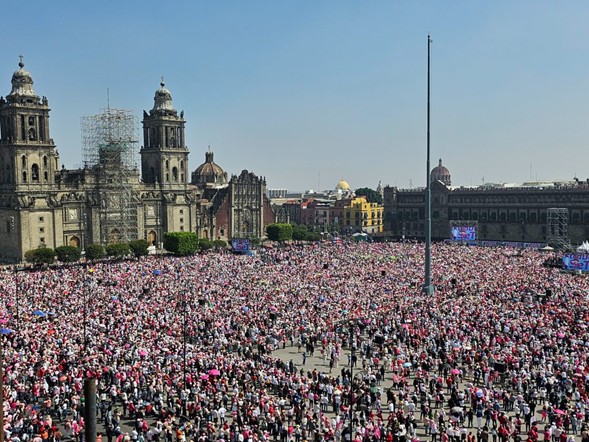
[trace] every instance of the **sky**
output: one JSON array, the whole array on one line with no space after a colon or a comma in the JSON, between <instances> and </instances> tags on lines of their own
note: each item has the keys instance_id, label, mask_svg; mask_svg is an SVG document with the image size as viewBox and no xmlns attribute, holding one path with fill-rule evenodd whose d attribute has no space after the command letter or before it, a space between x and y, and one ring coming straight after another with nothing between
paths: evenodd
<instances>
[{"instance_id":1,"label":"sky","mask_svg":"<svg viewBox=\"0 0 589 442\"><path fill-rule=\"evenodd\" d=\"M137 117L139 128L142 111L152 109L154 94L163 75L177 110L184 110L191 171L203 162L209 145L215 160L230 176L246 169L266 178L268 188L285 188L292 191L333 189L342 177L354 188L388 185L406 188L426 185L427 35L431 33L431 167L437 165L439 157L451 172L453 185L589 178L587 149L589 120L589 2L526 0L411 1L285 0L195 1L108 0L85 2L55 0L4 3L0 51L0 96L10 93L10 80L22 53L37 94L48 98L51 110L50 129L62 162L68 169L82 165L81 117L97 114L106 107L131 110Z\"/></svg>"}]
</instances>

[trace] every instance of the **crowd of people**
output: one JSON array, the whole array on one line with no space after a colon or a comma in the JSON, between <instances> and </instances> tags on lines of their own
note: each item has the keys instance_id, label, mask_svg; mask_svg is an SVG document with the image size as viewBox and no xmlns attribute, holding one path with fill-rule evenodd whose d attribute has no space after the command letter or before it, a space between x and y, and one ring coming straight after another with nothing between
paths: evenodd
<instances>
[{"instance_id":1,"label":"crowd of people","mask_svg":"<svg viewBox=\"0 0 589 442\"><path fill-rule=\"evenodd\" d=\"M366 441L517 442L521 440L552 442L589 441L587 430L589 419L589 330L589 279L542 265L547 257L537 251L433 244L432 252L434 295L422 292L424 244L408 243L330 243L262 249L254 256L217 252L183 258L159 257L129 261L89 263L34 271L0 270L0 318L4 371L4 432L6 440L42 442L84 438L84 378L96 379L100 439L119 442L248 441Z\"/></svg>"}]
</instances>

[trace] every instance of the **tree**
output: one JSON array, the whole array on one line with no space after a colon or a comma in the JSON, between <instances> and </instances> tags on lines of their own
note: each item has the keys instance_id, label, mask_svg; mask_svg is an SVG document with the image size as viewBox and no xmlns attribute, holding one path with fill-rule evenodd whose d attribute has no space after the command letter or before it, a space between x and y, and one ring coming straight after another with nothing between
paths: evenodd
<instances>
[{"instance_id":1,"label":"tree","mask_svg":"<svg viewBox=\"0 0 589 442\"><path fill-rule=\"evenodd\" d=\"M30 250L25 253L25 259L29 262L36 264L52 264L55 259L55 251L50 248L43 247L36 249Z\"/></svg>"},{"instance_id":2,"label":"tree","mask_svg":"<svg viewBox=\"0 0 589 442\"><path fill-rule=\"evenodd\" d=\"M100 244L90 244L86 249L86 253L85 255L87 260L93 260L102 259L105 255L105 251L104 247Z\"/></svg>"},{"instance_id":3,"label":"tree","mask_svg":"<svg viewBox=\"0 0 589 442\"><path fill-rule=\"evenodd\" d=\"M227 242L223 240L218 239L213 241L213 247L216 249L223 249L227 248Z\"/></svg>"},{"instance_id":4,"label":"tree","mask_svg":"<svg viewBox=\"0 0 589 442\"><path fill-rule=\"evenodd\" d=\"M206 238L200 238L198 241L198 247L200 251L206 251L212 249L214 245L212 241Z\"/></svg>"},{"instance_id":5,"label":"tree","mask_svg":"<svg viewBox=\"0 0 589 442\"><path fill-rule=\"evenodd\" d=\"M147 241L143 239L139 239L139 240L130 241L128 244L129 247L134 256L137 257L146 256L148 253L148 245Z\"/></svg>"},{"instance_id":6,"label":"tree","mask_svg":"<svg viewBox=\"0 0 589 442\"><path fill-rule=\"evenodd\" d=\"M170 252L177 256L183 256L192 255L196 253L198 249L198 238L195 232L169 232L164 234L164 248Z\"/></svg>"},{"instance_id":7,"label":"tree","mask_svg":"<svg viewBox=\"0 0 589 442\"><path fill-rule=\"evenodd\" d=\"M266 227L266 232L267 236L270 240L282 242L293 239L293 229L290 224L278 223L270 224Z\"/></svg>"},{"instance_id":8,"label":"tree","mask_svg":"<svg viewBox=\"0 0 589 442\"><path fill-rule=\"evenodd\" d=\"M292 239L295 240L301 241L303 240L307 240L308 233L309 233L308 229L304 226L298 225L293 225L292 228Z\"/></svg>"},{"instance_id":9,"label":"tree","mask_svg":"<svg viewBox=\"0 0 589 442\"><path fill-rule=\"evenodd\" d=\"M79 248L72 246L60 246L55 249L55 253L59 261L64 262L75 262L79 260L81 256L81 251Z\"/></svg>"},{"instance_id":10,"label":"tree","mask_svg":"<svg viewBox=\"0 0 589 442\"><path fill-rule=\"evenodd\" d=\"M123 258L130 255L131 251L128 243L113 243L106 246L106 252L107 256L114 258Z\"/></svg>"},{"instance_id":11,"label":"tree","mask_svg":"<svg viewBox=\"0 0 589 442\"><path fill-rule=\"evenodd\" d=\"M364 188L360 188L355 191L355 195L358 196L366 196L366 198L367 202L372 203L376 203L380 205L382 204L382 195L378 192L372 189L366 187Z\"/></svg>"}]
</instances>

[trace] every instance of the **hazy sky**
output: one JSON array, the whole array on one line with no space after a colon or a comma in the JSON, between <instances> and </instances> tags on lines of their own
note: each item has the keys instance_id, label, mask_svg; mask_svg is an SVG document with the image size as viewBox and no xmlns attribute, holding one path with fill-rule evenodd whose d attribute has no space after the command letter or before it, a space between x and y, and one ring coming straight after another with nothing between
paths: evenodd
<instances>
[{"instance_id":1,"label":"hazy sky","mask_svg":"<svg viewBox=\"0 0 589 442\"><path fill-rule=\"evenodd\" d=\"M588 178L589 76L589 1L369 1L274 0L206 1L62 1L4 2L0 51L0 96L10 93L10 80L21 53L34 80L37 94L47 96L51 110L51 132L66 168L82 164L80 117L96 114L107 105L106 88L110 89L110 107L132 110L140 120L143 109L150 110L162 74L179 111L184 109L191 170L201 164L209 144L217 161L229 174L239 174L244 168L266 177L268 187L295 190L333 188L342 176L354 187L376 187L379 182L404 187L425 185L427 34L432 34L432 167L441 156L456 185L552 179Z\"/></svg>"}]
</instances>

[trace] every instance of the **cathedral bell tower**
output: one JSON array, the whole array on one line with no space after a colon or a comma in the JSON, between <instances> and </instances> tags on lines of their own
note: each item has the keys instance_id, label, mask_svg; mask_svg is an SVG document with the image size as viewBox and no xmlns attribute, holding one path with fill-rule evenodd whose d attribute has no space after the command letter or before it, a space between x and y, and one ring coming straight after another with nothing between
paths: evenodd
<instances>
[{"instance_id":1,"label":"cathedral bell tower","mask_svg":"<svg viewBox=\"0 0 589 442\"><path fill-rule=\"evenodd\" d=\"M49 190L55 182L55 173L58 168L59 158L53 141L50 137L49 128L49 111L48 102L45 97L41 98L34 93L32 75L26 70L21 56L19 67L12 76L12 92L4 98L0 98L0 165L0 186L5 189L12 189L18 191L36 191Z\"/></svg>"},{"instance_id":2,"label":"cathedral bell tower","mask_svg":"<svg viewBox=\"0 0 589 442\"><path fill-rule=\"evenodd\" d=\"M185 122L182 111L180 114L174 109L171 95L162 79L160 87L156 92L154 99L154 106L149 112L143 111L143 146L141 150L142 181L147 184L156 184L173 189L184 188L188 181L188 150L185 145Z\"/></svg>"}]
</instances>

